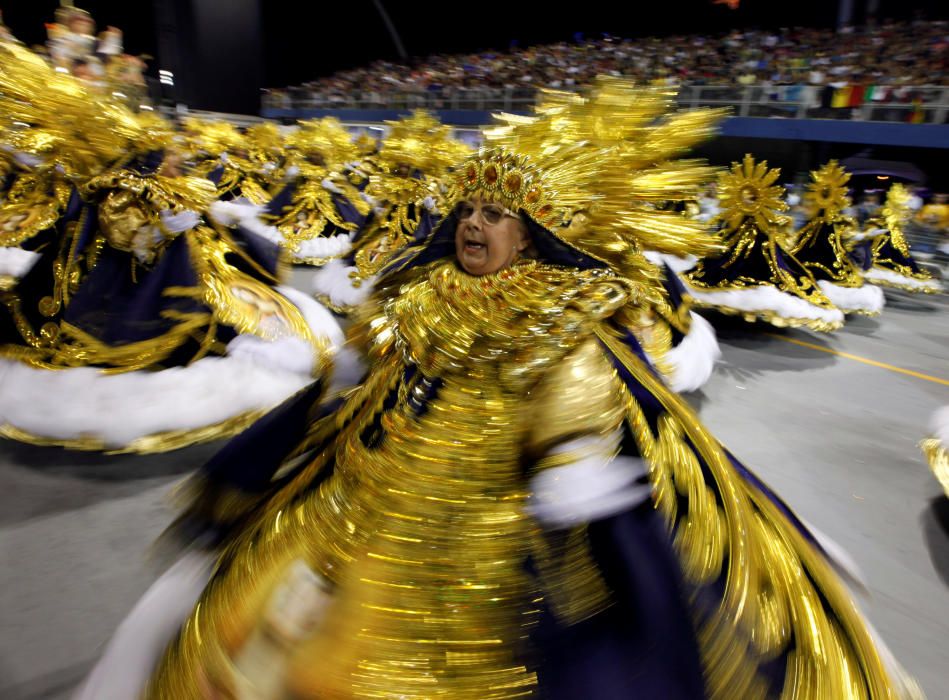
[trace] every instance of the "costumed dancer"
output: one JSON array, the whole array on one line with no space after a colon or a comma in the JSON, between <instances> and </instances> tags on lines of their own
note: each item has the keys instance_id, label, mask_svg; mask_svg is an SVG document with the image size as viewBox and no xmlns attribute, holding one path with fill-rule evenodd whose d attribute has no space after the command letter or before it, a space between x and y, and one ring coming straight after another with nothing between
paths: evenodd
<instances>
[{"instance_id":1,"label":"costumed dancer","mask_svg":"<svg viewBox=\"0 0 949 700\"><path fill-rule=\"evenodd\" d=\"M738 315L749 321L761 320L779 327L805 327L828 332L842 326L844 318L820 289L812 274L786 249L780 229L788 225L788 218L781 213L787 210L783 187L775 184L780 176L780 168L769 169L766 161L756 162L749 153L741 163L733 163L730 170L720 175L718 188L721 208L719 219L726 249L719 256L706 258L684 277L689 293L698 305L714 308L724 313Z\"/></svg>"},{"instance_id":2,"label":"costumed dancer","mask_svg":"<svg viewBox=\"0 0 949 700\"><path fill-rule=\"evenodd\" d=\"M342 315L369 297L377 274L402 248L424 241L445 213L444 180L451 167L457 165L472 149L452 137L451 129L425 110L417 110L398 121L386 122L387 132L374 154L364 157L352 173L365 176L363 195L373 206L372 213L353 236L352 249L344 258L331 261L314 275L313 290L319 300Z\"/></svg>"},{"instance_id":3,"label":"costumed dancer","mask_svg":"<svg viewBox=\"0 0 949 700\"><path fill-rule=\"evenodd\" d=\"M870 218L865 225L866 233L850 253L862 269L864 278L874 284L909 292L934 294L942 292L942 285L917 263L912 256L903 229L914 213L910 205L911 193L901 184L897 183L891 186L880 217Z\"/></svg>"},{"instance_id":4,"label":"costumed dancer","mask_svg":"<svg viewBox=\"0 0 949 700\"><path fill-rule=\"evenodd\" d=\"M171 141L171 132L156 118L143 119L116 103L94 99L71 76L56 72L25 49L2 48L0 117L25 124L20 149L30 142L54 148L51 189L35 188L45 199L23 201L32 217L15 225L12 234L41 254L26 274L0 296L0 434L22 441L79 448L154 452L233 434L311 381L314 372L324 375L344 337L330 313L303 294L277 286L281 273L277 248L255 237L244 237L205 225L200 215L215 197L214 186L205 179L164 174L160 149ZM6 217L21 204L8 202L2 210Z\"/></svg>"},{"instance_id":5,"label":"costumed dancer","mask_svg":"<svg viewBox=\"0 0 949 700\"><path fill-rule=\"evenodd\" d=\"M70 185L51 157L55 145L41 135L20 131L0 131L0 173L3 179L0 194L0 290L9 289L29 270L39 257L35 250L42 242L35 240L36 234L54 223L64 209L71 193Z\"/></svg>"},{"instance_id":6,"label":"costumed dancer","mask_svg":"<svg viewBox=\"0 0 949 700\"><path fill-rule=\"evenodd\" d=\"M218 199L222 201L241 199L256 205L262 205L268 202L273 195L267 190L274 173L262 163L256 162L249 157L247 147L252 144L234 125L223 121L208 121L190 118L183 124L184 159L190 174L208 179L216 186Z\"/></svg>"},{"instance_id":7,"label":"costumed dancer","mask_svg":"<svg viewBox=\"0 0 949 700\"><path fill-rule=\"evenodd\" d=\"M645 275L653 281L654 304L643 304L635 325L639 341L649 357L660 369L673 390L679 392L697 391L708 381L721 354L713 326L692 310L692 300L677 273L694 264L697 258L689 252L714 251L719 247L709 238L696 201L701 190L715 174L715 169L698 162L690 162L683 165L664 198L657 198L658 189L640 202L664 221L664 230L692 243L682 246L683 256L651 250L643 250L643 257L656 268ZM559 115L556 121L539 121L530 132L520 116L500 114L496 118L502 125L487 129L483 137L488 144L499 140L505 144L512 134L518 134L517 150L524 155L535 156L535 152L557 146L572 128L582 132L586 127L571 122L564 109L574 98L567 94L551 91L544 93L537 108L540 113L555 112ZM690 112L692 145L713 136L721 113L710 109ZM579 209L571 220L571 226L583 227L588 213ZM637 187L644 174L635 171L633 187Z\"/></svg>"},{"instance_id":8,"label":"costumed dancer","mask_svg":"<svg viewBox=\"0 0 949 700\"><path fill-rule=\"evenodd\" d=\"M789 508L712 437L688 406L664 385L635 338L636 319L653 294L652 268L639 252L643 247L680 255L686 245L681 225L643 204L691 181L690 166L674 158L693 140L694 116L675 112L670 93L604 78L586 99L524 121L529 133L537 122L567 116L587 129L564 132L560 146L520 156L517 130L504 147L482 151L457 171L452 209L421 244L407 248L385 268L353 331L372 359L366 381L342 399L320 403L317 385L233 441L194 482L194 500L180 525L211 527L217 547L211 555L190 554L158 581L121 628L78 698L300 698L305 697L584 698L893 698L911 696L915 688L875 640L820 545ZM578 210L588 213L582 225L569 226Z\"/></svg>"},{"instance_id":9,"label":"costumed dancer","mask_svg":"<svg viewBox=\"0 0 949 700\"><path fill-rule=\"evenodd\" d=\"M833 159L817 171L812 171L803 202L811 218L800 230L791 249L792 254L811 272L825 296L839 309L846 314L855 313L872 316L881 312L885 302L882 290L865 282L859 268L850 257L843 242L847 235L854 227L854 222L841 213L849 204L846 185L851 176Z\"/></svg>"},{"instance_id":10,"label":"costumed dancer","mask_svg":"<svg viewBox=\"0 0 949 700\"><path fill-rule=\"evenodd\" d=\"M933 437L922 442L921 446L934 474L939 481L949 498L949 404L938 410L934 415L931 422L931 432Z\"/></svg>"},{"instance_id":11,"label":"costumed dancer","mask_svg":"<svg viewBox=\"0 0 949 700\"><path fill-rule=\"evenodd\" d=\"M348 163L355 159L357 152L348 131L334 118L302 122L285 140L287 158L283 172L286 183L266 206L247 206L240 203L217 203L210 212L219 221L232 225L241 225L285 249L293 263L321 266L350 252L352 235L363 225L370 208L355 185L350 182L346 172Z\"/></svg>"}]
</instances>

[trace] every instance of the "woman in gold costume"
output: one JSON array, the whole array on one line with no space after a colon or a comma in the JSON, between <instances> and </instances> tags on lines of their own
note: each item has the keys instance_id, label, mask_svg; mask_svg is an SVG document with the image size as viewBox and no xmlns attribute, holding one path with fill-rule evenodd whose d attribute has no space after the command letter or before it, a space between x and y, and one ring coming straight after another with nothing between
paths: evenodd
<instances>
[{"instance_id":1,"label":"woman in gold costume","mask_svg":"<svg viewBox=\"0 0 949 700\"><path fill-rule=\"evenodd\" d=\"M357 157L357 151L348 131L334 118L301 122L285 140L286 156L281 167L283 183L272 199L263 206L255 206L240 202L218 202L211 208L211 215L221 222L239 225L285 249L293 263L320 266L347 254L351 247L351 237L363 224L371 208L345 174L347 165Z\"/></svg>"},{"instance_id":2,"label":"woman in gold costume","mask_svg":"<svg viewBox=\"0 0 949 700\"><path fill-rule=\"evenodd\" d=\"M494 136L493 145L459 167L450 196L455 206L424 243L405 250L383 271L373 296L359 312L352 339L366 349L372 368L357 388L320 403L316 386L235 439L195 480L192 504L179 523L183 531L203 533L214 554L190 554L158 582L122 627L78 697L217 698L771 698L896 698L914 689L882 655L820 545L780 500L710 435L686 404L666 387L636 338L642 305L654 303L654 268L641 257L641 245L668 254L687 254L697 231L643 203L688 192L704 169L676 158L711 121L707 113L672 113L672 95L603 79L589 96L562 95L539 114Z\"/></svg>"},{"instance_id":3,"label":"woman in gold costume","mask_svg":"<svg viewBox=\"0 0 949 700\"><path fill-rule=\"evenodd\" d=\"M690 293L698 304L743 317L747 320L762 320L779 327L802 326L821 331L833 330L843 325L843 314L831 304L810 272L788 251L780 229L789 222L782 212L787 209L782 186L774 184L780 175L780 169L769 169L765 161L758 162L748 153L741 163L734 163L729 171L720 176L718 190L720 195L722 232L727 250L719 255L705 259L685 277Z\"/></svg>"},{"instance_id":4,"label":"woman in gold costume","mask_svg":"<svg viewBox=\"0 0 949 700\"><path fill-rule=\"evenodd\" d=\"M843 210L850 205L846 187L851 176L833 159L818 170L813 172L804 197L805 208L810 210L810 219L797 233L791 252L813 275L824 295L838 308L846 314L853 313L874 316L881 312L885 302L882 289L866 283L859 268L849 255L844 243L856 224L843 215Z\"/></svg>"},{"instance_id":5,"label":"woman in gold costume","mask_svg":"<svg viewBox=\"0 0 949 700\"><path fill-rule=\"evenodd\" d=\"M210 226L202 216L217 193L208 180L177 174L162 156L173 138L168 125L158 118L134 114L122 105L92 96L71 76L57 72L24 48L3 46L0 73L0 115L17 129L7 138L19 152L37 159L32 171L17 179L0 211L0 244L31 252L30 268L0 288L0 435L33 443L88 449L159 451L234 434L308 383L344 338L328 311L297 291L278 289L282 268L278 250L268 243Z\"/></svg>"},{"instance_id":6,"label":"woman in gold costume","mask_svg":"<svg viewBox=\"0 0 949 700\"><path fill-rule=\"evenodd\" d=\"M270 201L273 194L270 190L277 186L282 175L282 164L280 135L275 126L270 128L252 127L242 134L236 127L228 122L189 118L184 121L180 143L182 164L191 175L205 178L215 185L217 200L226 201L237 199L256 205L263 205Z\"/></svg>"},{"instance_id":7,"label":"woman in gold costume","mask_svg":"<svg viewBox=\"0 0 949 700\"><path fill-rule=\"evenodd\" d=\"M904 227L914 214L910 205L911 194L903 184L895 183L888 192L887 199L880 216L868 220L861 241L853 248L852 255L861 266L865 279L877 285L898 289L906 292L936 294L942 291L941 283L920 266L913 257L904 233Z\"/></svg>"},{"instance_id":8,"label":"woman in gold costume","mask_svg":"<svg viewBox=\"0 0 949 700\"><path fill-rule=\"evenodd\" d=\"M377 275L401 249L425 240L452 205L444 201L444 183L450 169L470 153L470 148L453 137L449 128L425 110L416 110L410 115L396 121L386 122L387 131L376 152L366 155L355 168L363 176L360 185L366 199L372 203L372 212L354 233L347 254L329 262L314 275L313 289L320 301L341 314L346 314L369 297Z\"/></svg>"}]
</instances>

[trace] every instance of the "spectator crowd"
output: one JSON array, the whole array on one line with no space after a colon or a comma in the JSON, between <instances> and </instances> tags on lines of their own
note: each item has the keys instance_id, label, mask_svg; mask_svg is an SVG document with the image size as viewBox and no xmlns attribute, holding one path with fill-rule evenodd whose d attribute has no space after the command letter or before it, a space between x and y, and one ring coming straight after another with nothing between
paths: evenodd
<instances>
[{"instance_id":1,"label":"spectator crowd","mask_svg":"<svg viewBox=\"0 0 949 700\"><path fill-rule=\"evenodd\" d=\"M379 60L366 66L340 72L291 88L269 91L266 102L272 107L331 106L358 101L362 107L389 106L396 95L422 95L429 106L448 106L480 97L504 95L518 103L528 103L538 88L575 89L591 81L598 74L624 75L645 83L687 86L759 87L764 99L803 102L814 108L855 110L864 105L912 104L926 99L925 87L944 87L949 25L946 21L917 21L835 30L825 29L737 30L723 36L671 36L629 39L605 36L590 40L467 54L430 56L407 65ZM909 110L905 119L923 121Z\"/></svg>"}]
</instances>

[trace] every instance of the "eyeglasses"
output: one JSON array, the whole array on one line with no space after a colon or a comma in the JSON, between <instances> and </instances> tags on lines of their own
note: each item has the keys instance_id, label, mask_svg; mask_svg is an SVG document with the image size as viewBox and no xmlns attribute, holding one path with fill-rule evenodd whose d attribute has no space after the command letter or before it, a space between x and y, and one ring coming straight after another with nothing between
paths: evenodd
<instances>
[{"instance_id":1,"label":"eyeglasses","mask_svg":"<svg viewBox=\"0 0 949 700\"><path fill-rule=\"evenodd\" d=\"M454 212L459 221L467 219L474 215L476 210L480 211L481 217L484 222L489 225L494 225L499 223L505 216L520 219L519 215L507 208L495 203L486 203L478 207L470 201L461 201L455 205Z\"/></svg>"}]
</instances>

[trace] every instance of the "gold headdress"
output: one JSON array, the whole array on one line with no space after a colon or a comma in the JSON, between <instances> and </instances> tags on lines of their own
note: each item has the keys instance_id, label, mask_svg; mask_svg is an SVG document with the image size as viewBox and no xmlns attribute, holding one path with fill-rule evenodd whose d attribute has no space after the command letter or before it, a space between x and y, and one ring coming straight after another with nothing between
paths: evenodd
<instances>
[{"instance_id":1,"label":"gold headdress","mask_svg":"<svg viewBox=\"0 0 949 700\"><path fill-rule=\"evenodd\" d=\"M900 228L904 222L911 218L912 212L910 205L911 194L903 184L895 183L889 189L882 213L887 223L888 229Z\"/></svg>"},{"instance_id":2,"label":"gold headdress","mask_svg":"<svg viewBox=\"0 0 949 700\"><path fill-rule=\"evenodd\" d=\"M337 119L329 117L321 119L317 119L299 122L298 128L287 137L286 142L287 148L298 151L306 155L313 154L319 154L324 160L327 167L331 169L339 168L358 157L357 149L353 142L350 134Z\"/></svg>"},{"instance_id":3,"label":"gold headdress","mask_svg":"<svg viewBox=\"0 0 949 700\"><path fill-rule=\"evenodd\" d=\"M279 155L284 148L284 139L277 125L271 122L262 122L247 127L244 132L245 140L252 156L261 160L269 160Z\"/></svg>"},{"instance_id":4,"label":"gold headdress","mask_svg":"<svg viewBox=\"0 0 949 700\"><path fill-rule=\"evenodd\" d=\"M88 92L81 82L66 73L53 69L38 56L27 49L13 44L3 44L0 48L0 117L4 122L20 126L20 150L40 155L54 153L69 177L82 177L92 175L118 163L129 161L132 157L165 147L171 142L172 134L166 123L140 118L123 105Z\"/></svg>"},{"instance_id":5,"label":"gold headdress","mask_svg":"<svg viewBox=\"0 0 949 700\"><path fill-rule=\"evenodd\" d=\"M664 89L638 87L628 80L600 77L587 95L547 91L533 116L498 115L501 125L486 131L486 148L455 172L452 193L456 198L480 192L512 209L525 212L571 246L624 272L646 265L641 253L648 250L677 255L704 254L720 247L716 238L700 223L656 207L666 202L697 198L700 187L713 177L715 170L700 161L677 158L695 144L711 135L723 112L715 110L674 112L674 93Z\"/></svg>"},{"instance_id":6,"label":"gold headdress","mask_svg":"<svg viewBox=\"0 0 949 700\"><path fill-rule=\"evenodd\" d=\"M359 156L363 157L375 154L379 147L379 141L366 133L362 133L355 139L354 144L357 150Z\"/></svg>"},{"instance_id":7,"label":"gold headdress","mask_svg":"<svg viewBox=\"0 0 949 700\"><path fill-rule=\"evenodd\" d=\"M911 195L904 185L896 183L890 187L882 212L887 228L890 233L890 241L905 257L910 255L909 246L903 233L903 225L912 217L912 210L910 206Z\"/></svg>"},{"instance_id":8,"label":"gold headdress","mask_svg":"<svg viewBox=\"0 0 949 700\"><path fill-rule=\"evenodd\" d=\"M210 121L193 118L185 119L184 126L185 130L188 135L187 139L193 149L202 151L212 156L216 157L244 146L245 140L238 130L233 124L223 121Z\"/></svg>"},{"instance_id":9,"label":"gold headdress","mask_svg":"<svg viewBox=\"0 0 949 700\"><path fill-rule=\"evenodd\" d=\"M723 221L728 230L735 230L746 220L751 220L762 230L770 230L786 226L790 219L779 212L788 210L788 205L783 199L784 189L781 185L774 185L780 175L780 168L769 169L766 161L756 162L751 154L746 154L741 163L735 162L729 171L720 174L718 190L722 213L719 218Z\"/></svg>"},{"instance_id":10,"label":"gold headdress","mask_svg":"<svg viewBox=\"0 0 949 700\"><path fill-rule=\"evenodd\" d=\"M471 153L471 149L451 136L451 129L443 124L433 115L423 110L416 110L410 116L394 122L386 122L390 130L382 141L377 158L387 167L392 168L404 165L430 176L440 176L449 168L461 161L467 154Z\"/></svg>"},{"instance_id":11,"label":"gold headdress","mask_svg":"<svg viewBox=\"0 0 949 700\"><path fill-rule=\"evenodd\" d=\"M818 209L818 217L826 222L831 222L838 218L844 208L850 205L847 186L850 176L836 160L831 160L818 170L810 172L812 180L807 186L806 199Z\"/></svg>"}]
</instances>

